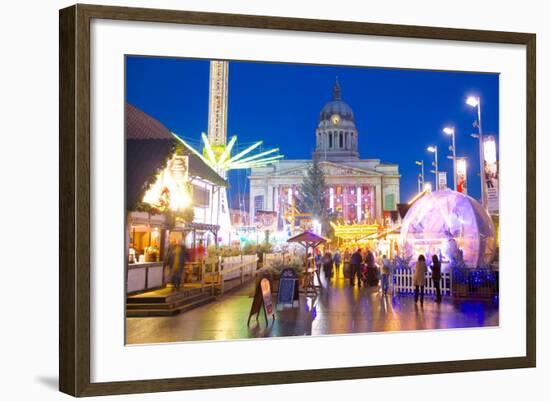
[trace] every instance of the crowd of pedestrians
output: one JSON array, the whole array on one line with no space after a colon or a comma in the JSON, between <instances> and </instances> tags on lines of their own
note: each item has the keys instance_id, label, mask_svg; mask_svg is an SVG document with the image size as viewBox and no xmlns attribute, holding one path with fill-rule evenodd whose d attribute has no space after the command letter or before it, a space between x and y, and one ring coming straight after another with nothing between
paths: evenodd
<instances>
[{"instance_id":1,"label":"crowd of pedestrians","mask_svg":"<svg viewBox=\"0 0 550 401\"><path fill-rule=\"evenodd\" d=\"M342 254L338 248L333 252L328 248L323 252L317 251L314 259L317 269L322 272L328 285L330 285L333 278L340 275L349 278L350 287L375 286L380 285L380 291L383 296L387 296L391 286L394 264L386 254L382 254L378 261L372 249L367 248L363 249L357 248L353 252L346 248ZM431 265L427 266L425 255L419 255L414 267L413 282L415 303L423 304L427 273L429 267L435 291L435 302L440 303L442 299L440 282L441 278L441 262L435 253L431 259Z\"/></svg>"},{"instance_id":2,"label":"crowd of pedestrians","mask_svg":"<svg viewBox=\"0 0 550 401\"><path fill-rule=\"evenodd\" d=\"M342 254L338 248L332 252L328 247L322 252L317 250L313 259L318 277L320 272L324 275L326 284L330 285L335 276L348 278L350 287L375 286L380 285L380 291L383 296L387 296L391 286L394 269L394 263L384 253L378 259L370 248L356 248L353 252L347 247ZM441 262L436 254L432 255L429 267L423 254L420 254L415 262L412 282L414 289L414 301L423 305L427 272L430 268L435 293L435 302L440 303L442 300L440 283L441 277ZM185 263L191 259L190 251L184 245L171 242L164 261L164 271L172 285L173 291L179 291L185 279Z\"/></svg>"}]
</instances>

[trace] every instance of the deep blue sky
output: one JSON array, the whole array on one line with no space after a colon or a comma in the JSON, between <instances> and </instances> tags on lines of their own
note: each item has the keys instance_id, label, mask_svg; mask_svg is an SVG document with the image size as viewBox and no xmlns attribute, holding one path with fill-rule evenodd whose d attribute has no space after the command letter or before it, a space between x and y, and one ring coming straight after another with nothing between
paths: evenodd
<instances>
[{"instance_id":1,"label":"deep blue sky","mask_svg":"<svg viewBox=\"0 0 550 401\"><path fill-rule=\"evenodd\" d=\"M477 130L472 125L476 117L474 109L464 103L467 95L474 94L482 97L482 118L484 133L498 133L498 74L489 74L290 64L231 61L229 69L228 137L237 134L239 147L243 147L257 140L264 140L264 148L278 147L286 159L309 159L315 146L315 132L321 107L331 99L335 77L338 76L342 89L342 98L354 109L359 135L359 149L361 158L378 158L383 162L399 164L401 176L401 200L405 202L416 193L418 168L414 162L423 158L426 166L426 179L434 180L434 175L428 172L433 155L425 150L428 145L437 144L439 149L439 170L448 172L448 185L452 187L452 162L446 158L451 139L440 131L448 124L456 126L457 156L468 156L468 189L471 196L480 198L478 142L469 135ZM209 65L207 60L143 57L127 56L126 71L126 98L128 102L159 120L169 129L198 146L201 132L207 132ZM247 191L246 172L231 172L230 177L230 198L235 199L236 193Z\"/></svg>"}]
</instances>

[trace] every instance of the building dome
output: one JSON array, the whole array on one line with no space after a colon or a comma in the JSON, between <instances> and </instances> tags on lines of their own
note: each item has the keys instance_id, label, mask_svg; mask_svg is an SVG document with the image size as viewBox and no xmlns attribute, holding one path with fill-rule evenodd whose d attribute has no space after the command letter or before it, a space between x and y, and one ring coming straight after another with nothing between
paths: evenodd
<instances>
[{"instance_id":1,"label":"building dome","mask_svg":"<svg viewBox=\"0 0 550 401\"><path fill-rule=\"evenodd\" d=\"M490 264L493 260L496 248L495 228L489 215L475 199L458 192L447 189L439 191L427 193L415 202L408 211L403 220L401 230L401 240L405 256L412 257L415 262L420 254L424 254L427 260L431 260L431 255L436 254L442 256L444 267L448 267L451 260L462 259L467 267L473 268Z\"/></svg>"},{"instance_id":2,"label":"building dome","mask_svg":"<svg viewBox=\"0 0 550 401\"><path fill-rule=\"evenodd\" d=\"M341 119L345 120L354 121L354 114L352 109L346 102L342 100L341 95L341 88L339 83L337 79L333 88L333 96L332 100L325 104L320 113L320 121L326 120L330 120L333 115L339 115Z\"/></svg>"},{"instance_id":3,"label":"building dome","mask_svg":"<svg viewBox=\"0 0 550 401\"><path fill-rule=\"evenodd\" d=\"M345 102L341 100L333 100L325 104L321 111L320 116L320 120L329 120L334 115L339 115L342 119L347 120L354 121L354 116L353 111L349 105Z\"/></svg>"},{"instance_id":4,"label":"building dome","mask_svg":"<svg viewBox=\"0 0 550 401\"><path fill-rule=\"evenodd\" d=\"M337 78L333 88L332 100L325 104L321 110L316 136L316 153L326 159L336 161L343 161L351 159L357 159L359 155L357 150L358 136L353 109L342 99L341 92L341 87Z\"/></svg>"}]
</instances>

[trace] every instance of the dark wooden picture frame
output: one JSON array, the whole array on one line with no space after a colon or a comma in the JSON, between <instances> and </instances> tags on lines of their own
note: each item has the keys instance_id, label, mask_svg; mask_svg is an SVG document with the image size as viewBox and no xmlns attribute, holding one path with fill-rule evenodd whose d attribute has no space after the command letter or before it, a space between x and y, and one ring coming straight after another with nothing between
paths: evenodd
<instances>
[{"instance_id":1,"label":"dark wooden picture frame","mask_svg":"<svg viewBox=\"0 0 550 401\"><path fill-rule=\"evenodd\" d=\"M59 387L62 392L75 396L85 396L182 390L321 381L503 369L536 367L536 176L536 102L536 57L536 34L380 24L353 22L165 10L86 5L77 5L60 10L59 16L60 38L60 69L59 73L60 91L59 116L60 127L59 212L60 223L59 249L60 255L59 318ZM517 357L358 367L287 371L246 374L94 383L90 382L90 294L90 25L91 19L101 19L191 24L224 27L258 28L284 30L383 36L526 45L527 107L526 130L527 134L526 253L526 357Z\"/></svg>"}]
</instances>

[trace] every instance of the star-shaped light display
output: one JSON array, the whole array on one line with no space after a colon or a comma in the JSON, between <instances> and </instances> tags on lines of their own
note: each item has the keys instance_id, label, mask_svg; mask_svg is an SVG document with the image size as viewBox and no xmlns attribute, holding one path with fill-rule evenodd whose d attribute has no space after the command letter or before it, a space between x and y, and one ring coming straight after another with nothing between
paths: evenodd
<instances>
[{"instance_id":1,"label":"star-shaped light display","mask_svg":"<svg viewBox=\"0 0 550 401\"><path fill-rule=\"evenodd\" d=\"M279 147L255 154L249 155L252 151L261 145L264 141L259 141L234 155L230 154L237 140L237 136L233 136L227 145L212 145L204 132L201 136L204 144L204 155L192 147L192 146L176 135L174 136L206 163L219 173L224 173L230 170L241 169L246 169L266 166L275 162L285 156L281 155L272 155L279 151Z\"/></svg>"}]
</instances>

